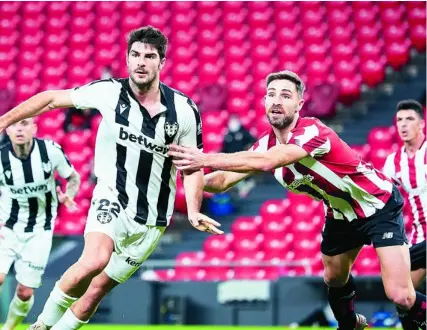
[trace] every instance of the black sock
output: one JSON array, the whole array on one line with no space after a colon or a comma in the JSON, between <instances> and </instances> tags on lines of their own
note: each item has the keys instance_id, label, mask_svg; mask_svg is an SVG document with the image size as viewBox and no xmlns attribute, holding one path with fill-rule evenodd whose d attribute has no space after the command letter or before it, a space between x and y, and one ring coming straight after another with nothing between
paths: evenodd
<instances>
[{"instance_id":1,"label":"black sock","mask_svg":"<svg viewBox=\"0 0 427 330\"><path fill-rule=\"evenodd\" d=\"M415 330L419 328L425 330L426 328L426 296L416 291L416 299L414 304L410 310L408 311L403 310L397 307L399 318L404 320L405 324L409 324L409 329L413 329L411 323L416 325ZM402 327L404 324L402 321ZM405 330L408 328L404 328Z\"/></svg>"},{"instance_id":2,"label":"black sock","mask_svg":"<svg viewBox=\"0 0 427 330\"><path fill-rule=\"evenodd\" d=\"M421 329L426 329L426 306L427 308L426 296L418 292L416 292L416 300L413 306L409 311L408 313L408 317L417 323Z\"/></svg>"},{"instance_id":3,"label":"black sock","mask_svg":"<svg viewBox=\"0 0 427 330\"><path fill-rule=\"evenodd\" d=\"M401 310L400 308L396 307L400 321L402 325L403 330L418 330L419 328L417 324L411 319L408 316L408 312L406 311Z\"/></svg>"},{"instance_id":4,"label":"black sock","mask_svg":"<svg viewBox=\"0 0 427 330\"><path fill-rule=\"evenodd\" d=\"M335 317L338 323L340 329L354 329L356 322L356 315L354 311L354 307L355 291L356 288L354 280L351 273L347 282L344 287L339 288L333 287L328 287L328 300Z\"/></svg>"}]
</instances>

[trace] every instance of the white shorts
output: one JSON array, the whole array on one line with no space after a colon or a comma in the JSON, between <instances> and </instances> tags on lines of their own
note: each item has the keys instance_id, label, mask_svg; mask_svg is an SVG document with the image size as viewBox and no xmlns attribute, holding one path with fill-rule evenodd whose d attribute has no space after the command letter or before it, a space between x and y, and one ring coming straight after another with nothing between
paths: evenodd
<instances>
[{"instance_id":1,"label":"white shorts","mask_svg":"<svg viewBox=\"0 0 427 330\"><path fill-rule=\"evenodd\" d=\"M32 288L37 288L41 286L42 279L48 260L51 248L53 235L52 231L43 231L32 233L17 233L6 227L0 228L0 273L8 274L8 273L13 262L16 275L16 280L23 285Z\"/></svg>"},{"instance_id":2,"label":"white shorts","mask_svg":"<svg viewBox=\"0 0 427 330\"><path fill-rule=\"evenodd\" d=\"M96 232L103 233L110 237L114 243L114 251L107 266L104 270L110 278L120 283L125 282L141 265L150 255L157 245L162 235L166 228L162 227L148 226L138 223L132 219L129 219L111 189L102 184L98 184L94 191L90 209L88 215L85 231L85 235L91 232Z\"/></svg>"}]
</instances>

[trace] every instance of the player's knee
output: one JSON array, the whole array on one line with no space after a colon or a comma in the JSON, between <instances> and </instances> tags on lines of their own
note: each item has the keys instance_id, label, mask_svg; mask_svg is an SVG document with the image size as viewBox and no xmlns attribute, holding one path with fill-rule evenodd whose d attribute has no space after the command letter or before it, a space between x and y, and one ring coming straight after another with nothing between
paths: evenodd
<instances>
[{"instance_id":1,"label":"player's knee","mask_svg":"<svg viewBox=\"0 0 427 330\"><path fill-rule=\"evenodd\" d=\"M414 304L415 298L415 291L410 289L409 287L407 288L398 287L394 287L390 289L386 289L386 293L389 300L399 307L405 310L409 310L412 306Z\"/></svg>"},{"instance_id":2,"label":"player's knee","mask_svg":"<svg viewBox=\"0 0 427 330\"><path fill-rule=\"evenodd\" d=\"M78 261L81 267L83 268L83 272L85 272L85 275L97 275L101 273L105 268L107 265L109 261L111 256L112 255L107 252L103 251L98 251L98 253L91 256L82 256Z\"/></svg>"},{"instance_id":3,"label":"player's knee","mask_svg":"<svg viewBox=\"0 0 427 330\"><path fill-rule=\"evenodd\" d=\"M324 276L324 280L325 284L329 287L343 287L347 282L348 278L348 274L333 271L325 269Z\"/></svg>"},{"instance_id":4,"label":"player's knee","mask_svg":"<svg viewBox=\"0 0 427 330\"><path fill-rule=\"evenodd\" d=\"M101 273L104 269L108 263L108 260L102 259L81 258L78 262L80 265L82 269L82 276L91 275L95 276Z\"/></svg>"},{"instance_id":5,"label":"player's knee","mask_svg":"<svg viewBox=\"0 0 427 330\"><path fill-rule=\"evenodd\" d=\"M22 301L26 301L30 300L34 293L34 289L19 284L16 291L17 297Z\"/></svg>"}]
</instances>

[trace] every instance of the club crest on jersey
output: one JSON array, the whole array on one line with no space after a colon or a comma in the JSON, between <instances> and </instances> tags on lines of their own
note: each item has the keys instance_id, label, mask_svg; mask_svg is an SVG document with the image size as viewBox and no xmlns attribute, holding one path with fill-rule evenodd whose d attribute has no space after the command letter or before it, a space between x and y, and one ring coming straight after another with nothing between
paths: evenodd
<instances>
[{"instance_id":1,"label":"club crest on jersey","mask_svg":"<svg viewBox=\"0 0 427 330\"><path fill-rule=\"evenodd\" d=\"M175 136L178 130L179 126L177 122L165 122L165 127L164 125L165 131L165 132L167 135L167 136L171 137Z\"/></svg>"},{"instance_id":2,"label":"club crest on jersey","mask_svg":"<svg viewBox=\"0 0 427 330\"><path fill-rule=\"evenodd\" d=\"M102 224L106 224L112 221L112 217L110 213L111 212L107 212L103 211L105 212L99 212L97 216L97 220Z\"/></svg>"},{"instance_id":3,"label":"club crest on jersey","mask_svg":"<svg viewBox=\"0 0 427 330\"><path fill-rule=\"evenodd\" d=\"M43 171L46 173L50 173L52 170L52 166L50 162L49 162L44 163L43 161L42 165Z\"/></svg>"}]
</instances>

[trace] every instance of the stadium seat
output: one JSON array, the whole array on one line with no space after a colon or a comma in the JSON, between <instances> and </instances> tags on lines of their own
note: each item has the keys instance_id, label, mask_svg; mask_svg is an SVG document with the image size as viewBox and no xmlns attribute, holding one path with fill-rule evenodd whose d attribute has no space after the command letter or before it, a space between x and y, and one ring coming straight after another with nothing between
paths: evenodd
<instances>
[{"instance_id":1,"label":"stadium seat","mask_svg":"<svg viewBox=\"0 0 427 330\"><path fill-rule=\"evenodd\" d=\"M203 259L204 266L203 266L206 273L205 279L211 281L224 281L229 280L233 278L234 273L231 267L226 265L230 263L231 259L224 259L213 257L206 257L206 255Z\"/></svg>"},{"instance_id":2,"label":"stadium seat","mask_svg":"<svg viewBox=\"0 0 427 330\"><path fill-rule=\"evenodd\" d=\"M370 145L375 147L376 149L381 148L387 148L391 146L393 144L394 140L394 136L390 130L389 127L376 127L371 130L368 135L368 142Z\"/></svg>"},{"instance_id":3,"label":"stadium seat","mask_svg":"<svg viewBox=\"0 0 427 330\"><path fill-rule=\"evenodd\" d=\"M232 256L231 249L231 244L233 240L233 235L227 234L228 235L215 236L211 236L206 239L203 245L203 251L207 257L212 257L229 258Z\"/></svg>"},{"instance_id":4,"label":"stadium seat","mask_svg":"<svg viewBox=\"0 0 427 330\"><path fill-rule=\"evenodd\" d=\"M201 252L184 252L179 254L176 258L175 273L174 280L178 280L182 281L187 280L197 280L202 276L200 270L201 272L201 264L203 260L204 254Z\"/></svg>"},{"instance_id":5,"label":"stadium seat","mask_svg":"<svg viewBox=\"0 0 427 330\"><path fill-rule=\"evenodd\" d=\"M240 217L242 218L237 218L233 223L231 229L233 235L235 239L244 239L255 240L257 235L259 234L258 228L259 224L255 222L253 218L247 217Z\"/></svg>"},{"instance_id":6,"label":"stadium seat","mask_svg":"<svg viewBox=\"0 0 427 330\"><path fill-rule=\"evenodd\" d=\"M284 204L283 200L266 200L262 205L260 209L260 214L263 219L264 222L276 221L281 222L286 214L287 208L286 204Z\"/></svg>"}]
</instances>

